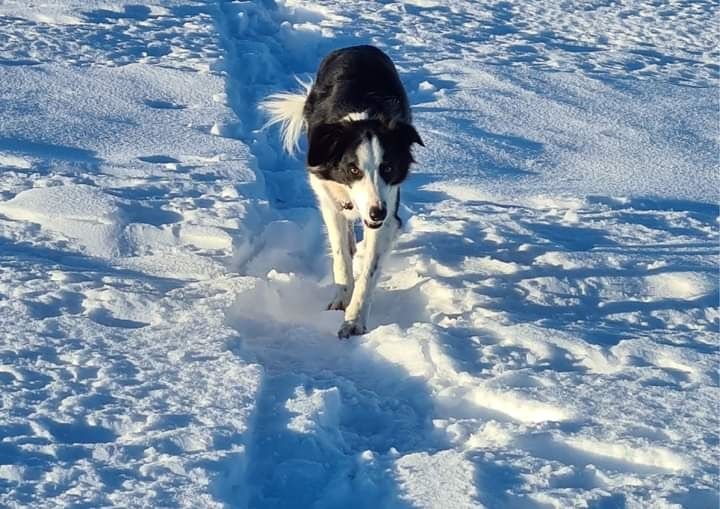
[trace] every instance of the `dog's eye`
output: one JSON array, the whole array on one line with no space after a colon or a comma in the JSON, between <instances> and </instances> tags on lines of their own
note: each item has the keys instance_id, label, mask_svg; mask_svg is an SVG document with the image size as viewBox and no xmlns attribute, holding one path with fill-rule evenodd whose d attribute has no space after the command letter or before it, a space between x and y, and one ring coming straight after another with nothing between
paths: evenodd
<instances>
[{"instance_id":1,"label":"dog's eye","mask_svg":"<svg viewBox=\"0 0 720 509\"><path fill-rule=\"evenodd\" d=\"M386 163L382 163L379 167L380 172L384 174L388 174L392 172L392 167L390 164Z\"/></svg>"},{"instance_id":2,"label":"dog's eye","mask_svg":"<svg viewBox=\"0 0 720 509\"><path fill-rule=\"evenodd\" d=\"M350 167L349 165L349 170L352 175L357 176L361 174L361 170L356 166L355 165L351 165Z\"/></svg>"}]
</instances>

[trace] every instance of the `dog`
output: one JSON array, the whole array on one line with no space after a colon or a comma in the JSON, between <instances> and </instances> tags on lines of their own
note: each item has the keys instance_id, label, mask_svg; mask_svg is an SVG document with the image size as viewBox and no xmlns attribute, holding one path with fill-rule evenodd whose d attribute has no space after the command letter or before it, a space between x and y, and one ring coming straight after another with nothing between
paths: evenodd
<instances>
[{"instance_id":1,"label":"dog","mask_svg":"<svg viewBox=\"0 0 720 509\"><path fill-rule=\"evenodd\" d=\"M338 333L341 339L366 333L372 293L378 279L384 258L390 250L401 226L398 210L400 203L400 187L414 161L411 148L415 144L425 146L413 125L408 99L395 66L389 57L376 47L365 45L338 49L328 54L321 62L314 81L307 83L300 82L304 89L298 93L279 93L268 96L260 105L269 117L267 125L280 124L283 147L292 155L298 150L300 137L305 130L308 138L307 163L310 185L316 195L326 228L333 259L333 273L336 292L327 309L344 311L344 321ZM356 241L353 223L358 219L363 220L365 253L359 277L354 280L352 263Z\"/></svg>"}]
</instances>

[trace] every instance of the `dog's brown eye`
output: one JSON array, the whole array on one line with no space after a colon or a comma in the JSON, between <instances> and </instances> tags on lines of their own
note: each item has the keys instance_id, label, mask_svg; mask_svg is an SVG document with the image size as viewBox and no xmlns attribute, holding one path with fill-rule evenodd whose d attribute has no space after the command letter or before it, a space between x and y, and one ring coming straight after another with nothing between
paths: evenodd
<instances>
[{"instance_id":1,"label":"dog's brown eye","mask_svg":"<svg viewBox=\"0 0 720 509\"><path fill-rule=\"evenodd\" d=\"M355 176L360 175L361 171L357 166L353 165L352 164L349 168L350 173Z\"/></svg>"},{"instance_id":2,"label":"dog's brown eye","mask_svg":"<svg viewBox=\"0 0 720 509\"><path fill-rule=\"evenodd\" d=\"M382 163L379 168L380 172L384 174L388 174L391 173L392 169L392 167L391 165L386 163Z\"/></svg>"}]
</instances>

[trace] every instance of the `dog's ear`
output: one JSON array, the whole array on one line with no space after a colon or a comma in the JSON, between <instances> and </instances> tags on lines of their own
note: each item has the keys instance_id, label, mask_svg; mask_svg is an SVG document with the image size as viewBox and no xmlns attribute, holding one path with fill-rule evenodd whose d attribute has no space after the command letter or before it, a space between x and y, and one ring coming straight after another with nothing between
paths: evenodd
<instances>
[{"instance_id":1,"label":"dog's ear","mask_svg":"<svg viewBox=\"0 0 720 509\"><path fill-rule=\"evenodd\" d=\"M422 140L414 127L410 124L403 122L397 122L394 127L394 131L395 130L400 140L405 146L410 147L414 142L424 147L425 146Z\"/></svg>"},{"instance_id":2,"label":"dog's ear","mask_svg":"<svg viewBox=\"0 0 720 509\"><path fill-rule=\"evenodd\" d=\"M341 123L327 123L316 126L309 134L309 144L307 156L307 163L309 167L323 166L339 162L342 157L344 152L351 140L351 133L347 126Z\"/></svg>"}]
</instances>

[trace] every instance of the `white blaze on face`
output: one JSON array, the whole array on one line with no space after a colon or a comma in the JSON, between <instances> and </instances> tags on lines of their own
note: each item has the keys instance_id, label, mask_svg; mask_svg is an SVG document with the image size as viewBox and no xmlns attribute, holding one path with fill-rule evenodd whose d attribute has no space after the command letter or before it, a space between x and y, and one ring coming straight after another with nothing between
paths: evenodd
<instances>
[{"instance_id":1,"label":"white blaze on face","mask_svg":"<svg viewBox=\"0 0 720 509\"><path fill-rule=\"evenodd\" d=\"M363 140L358 147L356 153L359 168L363 173L363 177L359 180L353 182L350 187L351 197L361 216L365 220L370 221L369 211L372 206L381 207L386 206L390 188L381 177L379 167L383 160L384 151L377 137L373 136Z\"/></svg>"}]
</instances>

